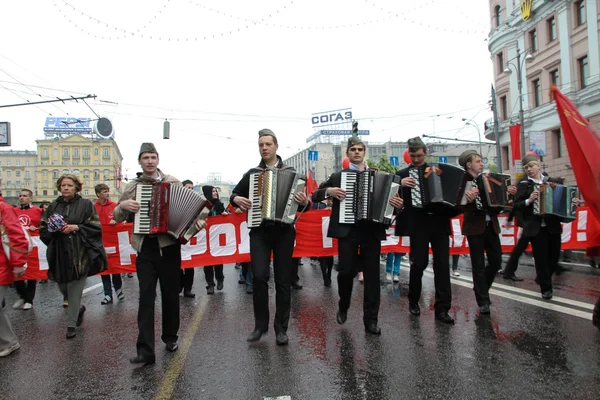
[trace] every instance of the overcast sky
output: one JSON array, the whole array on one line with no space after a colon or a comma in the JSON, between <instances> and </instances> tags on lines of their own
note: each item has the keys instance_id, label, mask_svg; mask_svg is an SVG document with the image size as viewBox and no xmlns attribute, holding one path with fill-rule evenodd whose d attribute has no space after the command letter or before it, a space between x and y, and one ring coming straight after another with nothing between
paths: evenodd
<instances>
[{"instance_id":1,"label":"overcast sky","mask_svg":"<svg viewBox=\"0 0 600 400\"><path fill-rule=\"evenodd\" d=\"M258 163L257 130L270 128L279 136L279 154L285 158L306 146L305 139L312 134L311 113L351 107L361 129L371 130L371 142L403 141L412 136L433 133L443 137L477 140L477 130L462 123L461 118L475 119L483 131L483 122L491 116L488 105L493 71L486 40L490 21L487 0L403 0L263 0L255 2L227 0L157 0L135 1L36 0L1 2L0 105L64 96L94 94L99 97L89 103L95 112L112 120L123 157L123 172L131 177L138 169L137 156L141 141L153 141L160 154L160 169L183 180L204 181L210 172L221 172L224 179L236 182L246 170ZM0 108L0 121L12 122L12 150L36 149L35 139L42 139L45 119L50 115L95 118L91 110L82 103ZM162 140L163 119L171 120L171 140Z\"/></svg>"}]
</instances>

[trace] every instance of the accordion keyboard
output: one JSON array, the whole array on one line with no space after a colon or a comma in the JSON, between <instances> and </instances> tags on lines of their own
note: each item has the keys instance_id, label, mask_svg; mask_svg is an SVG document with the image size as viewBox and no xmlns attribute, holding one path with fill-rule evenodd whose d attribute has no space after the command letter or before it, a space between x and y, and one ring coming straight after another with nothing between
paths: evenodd
<instances>
[{"instance_id":1,"label":"accordion keyboard","mask_svg":"<svg viewBox=\"0 0 600 400\"><path fill-rule=\"evenodd\" d=\"M423 203L421 187L421 183L419 175L419 170L416 168L412 168L408 171L409 173L409 177L413 178L415 185L411 189L411 195L412 207L423 208Z\"/></svg>"},{"instance_id":2,"label":"accordion keyboard","mask_svg":"<svg viewBox=\"0 0 600 400\"><path fill-rule=\"evenodd\" d=\"M134 222L133 233L138 234L146 234L150 233L151 226L150 215L150 203L152 196L152 185L148 185L138 184L136 188L136 200L140 205L140 209L135 215Z\"/></svg>"},{"instance_id":3,"label":"accordion keyboard","mask_svg":"<svg viewBox=\"0 0 600 400\"><path fill-rule=\"evenodd\" d=\"M348 173L342 172L341 177L341 187L346 193L345 199L340 201L339 223L344 224L353 224L355 221L354 205L355 203L354 192L355 194L354 187L357 183L357 173Z\"/></svg>"},{"instance_id":4,"label":"accordion keyboard","mask_svg":"<svg viewBox=\"0 0 600 400\"><path fill-rule=\"evenodd\" d=\"M252 203L251 207L248 211L247 218L247 224L249 228L256 227L260 226L261 222L261 197L259 189L259 183L261 179L261 173L254 173L249 175L249 186L250 200Z\"/></svg>"}]
</instances>

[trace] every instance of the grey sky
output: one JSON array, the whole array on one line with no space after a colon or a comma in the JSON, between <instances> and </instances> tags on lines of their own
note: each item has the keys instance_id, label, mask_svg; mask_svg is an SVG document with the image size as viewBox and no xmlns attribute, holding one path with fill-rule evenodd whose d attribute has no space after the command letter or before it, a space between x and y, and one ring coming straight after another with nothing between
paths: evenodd
<instances>
[{"instance_id":1,"label":"grey sky","mask_svg":"<svg viewBox=\"0 0 600 400\"><path fill-rule=\"evenodd\" d=\"M362 129L371 130L370 141L403 140L435 130L437 135L477 140L477 131L460 121L461 117L472 118L483 128L483 122L491 116L487 104L493 70L485 39L489 28L488 2L478 0L445 1L331 0L269 0L256 2L215 0L86 1L82 0L9 1L0 4L2 47L0 51L0 105L35 100L42 96L66 96L64 92L20 85L16 82L99 96L97 101L89 102L96 112L112 119L124 161L123 171L131 177L138 169L136 158L141 141L154 141L160 154L162 169L182 179L204 180L209 172L220 171L226 180L237 181L246 170L258 163L257 130L268 127L278 134L281 156L286 157L305 146L305 138L311 135L310 114L350 106ZM46 116L94 117L85 104L63 104L0 109L0 120L12 122L13 149L35 149L35 140L43 137L42 130ZM163 119L171 120L171 140L162 140Z\"/></svg>"}]
</instances>

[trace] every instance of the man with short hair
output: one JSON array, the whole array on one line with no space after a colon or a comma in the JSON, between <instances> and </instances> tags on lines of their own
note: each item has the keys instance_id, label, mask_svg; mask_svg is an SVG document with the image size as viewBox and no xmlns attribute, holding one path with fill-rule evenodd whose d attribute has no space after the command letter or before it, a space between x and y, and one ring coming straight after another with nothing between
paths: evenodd
<instances>
[{"instance_id":1,"label":"man with short hair","mask_svg":"<svg viewBox=\"0 0 600 400\"><path fill-rule=\"evenodd\" d=\"M417 167L427 168L428 164L424 161L427 154L427 148L419 136L408 140L408 151L411 161L409 166L396 172L401 179L402 198L404 199L404 209L397 215L395 237L410 236L410 259L411 263L408 298L409 302L409 312L416 317L420 315L419 301L421 296L422 284L422 275L429 262L429 244L433 253L433 263L435 291L435 319L444 323L453 324L454 319L448 315L452 298L451 293L449 251L450 219L459 213L432 212L426 209L413 207L411 189L417 184L413 178L409 176L409 169Z\"/></svg>"},{"instance_id":2,"label":"man with short hair","mask_svg":"<svg viewBox=\"0 0 600 400\"><path fill-rule=\"evenodd\" d=\"M95 203L95 207L101 223L103 225L115 225L116 223L113 217L113 211L118 204L110 200L110 189L107 184L102 183L95 186L95 193L98 198ZM114 286L115 292L119 301L123 301L125 298L122 288L121 274L101 275L105 297L101 300L101 304L105 305L113 303L111 283L111 276L112 278L112 285Z\"/></svg>"},{"instance_id":3,"label":"man with short hair","mask_svg":"<svg viewBox=\"0 0 600 400\"><path fill-rule=\"evenodd\" d=\"M20 222L24 226L31 232L38 231L43 211L41 208L32 206L33 198L33 192L28 189L21 189L19 196L19 206L15 208ZM13 304L13 309L31 310L36 291L36 280L15 280L14 285L20 298Z\"/></svg>"},{"instance_id":4,"label":"man with short hair","mask_svg":"<svg viewBox=\"0 0 600 400\"><path fill-rule=\"evenodd\" d=\"M312 195L312 201L319 202L332 197L332 209L327 236L333 238L337 238L339 261L338 286L339 300L336 318L338 324L344 324L347 318L347 313L350 305L354 279L358 273L361 263L363 268L364 282L363 321L366 332L375 335L381 335L381 330L378 324L378 314L380 303L380 265L381 241L386 239L386 226L381 223L373 222L369 220L360 220L352 224L343 224L339 223L340 202L346 198L346 191L341 187L342 172L334 172ZM345 171L354 171L361 172L369 169L365 163L366 151L366 145L359 137L351 137L347 143L346 154L350 161L349 168ZM389 201L395 208L400 209L404 203L400 197L394 197Z\"/></svg>"},{"instance_id":5,"label":"man with short hair","mask_svg":"<svg viewBox=\"0 0 600 400\"><path fill-rule=\"evenodd\" d=\"M464 217L462 227L462 234L466 236L469 244L470 258L472 265L472 270L474 289L476 300L482 314L490 314L490 302L489 290L494 280L497 270L501 267L502 257L502 250L499 235L501 231L497 215L501 210L494 211L489 208L484 208L484 203L481 198L484 189L477 187L476 178L483 172L483 163L481 155L474 150L467 150L459 156L459 164L466 170L466 179L472 182L472 188L464 192L468 204L461 205L464 211ZM514 195L516 191L516 186L509 186L507 191ZM488 262L487 267L485 261L486 254Z\"/></svg>"},{"instance_id":6,"label":"man with short hair","mask_svg":"<svg viewBox=\"0 0 600 400\"><path fill-rule=\"evenodd\" d=\"M161 337L166 346L166 351L175 352L178 348L177 340L180 320L179 297L181 257L181 245L179 241L166 234L160 233L143 235L139 234L132 234L132 247L137 251L136 268L139 284L139 296L138 323L139 333L136 345L137 355L129 360L134 364L153 364L155 360L154 318L155 310L156 286L160 281L161 293L162 317L162 333ZM140 204L136 199L137 184L154 184L160 182L168 182L176 185L180 183L175 177L165 174L158 168L159 156L155 146L151 143L142 143L138 156L138 160L143 172L126 186L117 206L114 210L114 219L118 222L125 221L130 214L140 211ZM206 221L198 220L195 225L199 229L204 228Z\"/></svg>"},{"instance_id":7,"label":"man with short hair","mask_svg":"<svg viewBox=\"0 0 600 400\"><path fill-rule=\"evenodd\" d=\"M260 226L250 229L250 240L251 268L253 276L253 299L255 322L255 328L246 340L252 342L257 341L268 331L269 317L268 283L270 272L271 253L273 253L273 264L276 294L276 310L274 324L277 345L288 345L287 331L290 312L291 294L291 270L292 256L296 234L294 225L264 220ZM277 155L278 143L275 134L269 129L264 129L259 132L258 144L261 160L257 168L250 169L235 187L229 201L246 211L251 208L253 202L249 199L250 189L250 173L269 168L291 168L284 165L282 159ZM306 208L309 204L306 194L302 192L294 194L294 201Z\"/></svg>"}]
</instances>

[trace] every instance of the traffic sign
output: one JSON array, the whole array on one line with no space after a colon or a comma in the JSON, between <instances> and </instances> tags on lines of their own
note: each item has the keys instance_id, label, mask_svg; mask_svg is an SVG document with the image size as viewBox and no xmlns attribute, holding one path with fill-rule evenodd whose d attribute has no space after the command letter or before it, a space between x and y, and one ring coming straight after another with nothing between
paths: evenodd
<instances>
[{"instance_id":1,"label":"traffic sign","mask_svg":"<svg viewBox=\"0 0 600 400\"><path fill-rule=\"evenodd\" d=\"M390 156L390 164L393 166L399 166L399 157L397 156Z\"/></svg>"},{"instance_id":2,"label":"traffic sign","mask_svg":"<svg viewBox=\"0 0 600 400\"><path fill-rule=\"evenodd\" d=\"M439 163L448 163L448 157L446 156L439 156L438 159L439 159Z\"/></svg>"},{"instance_id":3,"label":"traffic sign","mask_svg":"<svg viewBox=\"0 0 600 400\"><path fill-rule=\"evenodd\" d=\"M309 150L308 153L308 161L318 161L318 151L313 150Z\"/></svg>"}]
</instances>

